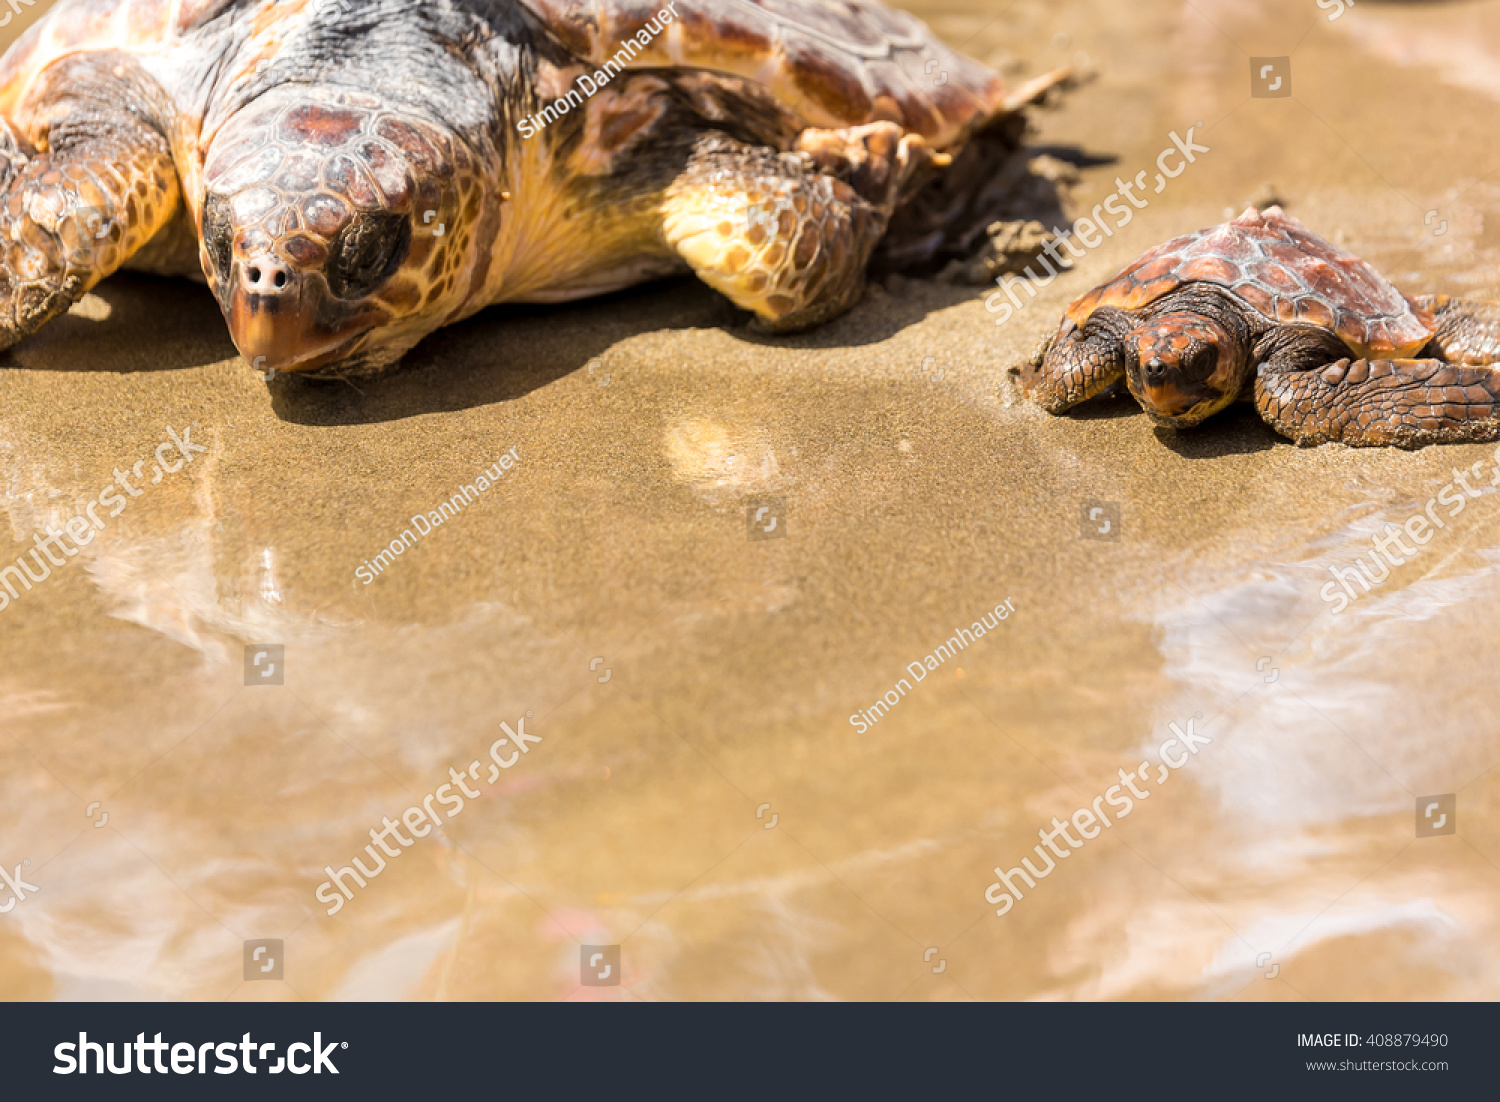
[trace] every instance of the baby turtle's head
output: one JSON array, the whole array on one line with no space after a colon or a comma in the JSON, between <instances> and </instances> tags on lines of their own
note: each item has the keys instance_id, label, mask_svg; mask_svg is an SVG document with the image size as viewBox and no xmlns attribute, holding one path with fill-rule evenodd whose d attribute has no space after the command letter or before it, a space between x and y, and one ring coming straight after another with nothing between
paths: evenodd
<instances>
[{"instance_id":1,"label":"baby turtle's head","mask_svg":"<svg viewBox=\"0 0 1500 1102\"><path fill-rule=\"evenodd\" d=\"M301 86L274 90L234 115L212 140L205 163L200 242L201 264L243 358L260 372L365 373L390 364L458 308L470 289L471 247L480 199L472 158L458 139L435 123L392 110L371 97L337 91L320 95Z\"/></svg>"},{"instance_id":2,"label":"baby turtle's head","mask_svg":"<svg viewBox=\"0 0 1500 1102\"><path fill-rule=\"evenodd\" d=\"M1128 389L1156 424L1177 428L1191 427L1233 402L1242 388L1246 355L1241 337L1215 318L1196 313L1172 312L1154 316L1133 329L1125 338L1124 354Z\"/></svg>"}]
</instances>

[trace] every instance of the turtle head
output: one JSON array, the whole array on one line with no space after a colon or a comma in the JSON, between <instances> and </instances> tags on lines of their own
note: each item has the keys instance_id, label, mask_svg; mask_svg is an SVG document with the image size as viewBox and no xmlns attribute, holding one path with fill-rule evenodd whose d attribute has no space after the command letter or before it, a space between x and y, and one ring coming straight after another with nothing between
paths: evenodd
<instances>
[{"instance_id":1,"label":"turtle head","mask_svg":"<svg viewBox=\"0 0 1500 1102\"><path fill-rule=\"evenodd\" d=\"M470 250L479 195L471 158L460 141L437 123L398 112L369 97L289 86L273 90L233 116L212 140L205 163L200 242L201 264L241 354L254 368L267 373L368 373L389 365L456 310L469 290Z\"/></svg>"},{"instance_id":2,"label":"turtle head","mask_svg":"<svg viewBox=\"0 0 1500 1102\"><path fill-rule=\"evenodd\" d=\"M1176 428L1192 427L1235 401L1242 388L1249 357L1244 337L1232 325L1200 312L1168 312L1151 317L1134 328L1125 338L1124 345L1127 384L1130 391L1157 425Z\"/></svg>"}]
</instances>

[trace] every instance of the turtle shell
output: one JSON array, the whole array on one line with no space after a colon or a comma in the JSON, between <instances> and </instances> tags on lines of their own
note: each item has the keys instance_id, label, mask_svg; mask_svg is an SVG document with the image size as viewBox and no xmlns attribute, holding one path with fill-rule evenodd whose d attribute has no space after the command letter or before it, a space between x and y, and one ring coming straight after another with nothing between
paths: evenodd
<instances>
[{"instance_id":1,"label":"turtle shell","mask_svg":"<svg viewBox=\"0 0 1500 1102\"><path fill-rule=\"evenodd\" d=\"M1434 320L1429 312L1417 306L1365 262L1325 241L1275 205L1261 212L1252 208L1232 221L1169 241L1146 252L1118 276L1073 302L1067 317L1080 327L1100 305L1136 311L1189 282L1204 282L1222 286L1270 322L1311 324L1331 330L1360 358L1406 358L1415 356L1434 334Z\"/></svg>"},{"instance_id":2,"label":"turtle shell","mask_svg":"<svg viewBox=\"0 0 1500 1102\"><path fill-rule=\"evenodd\" d=\"M675 19L656 21L667 0L522 0L567 51L597 67L620 50L623 42L646 32L647 42L625 67L662 70L685 69L712 72L758 85L810 126L833 128L890 120L939 148L956 143L1005 109L1004 81L996 72L948 48L914 17L867 0L677 0Z\"/></svg>"}]
</instances>

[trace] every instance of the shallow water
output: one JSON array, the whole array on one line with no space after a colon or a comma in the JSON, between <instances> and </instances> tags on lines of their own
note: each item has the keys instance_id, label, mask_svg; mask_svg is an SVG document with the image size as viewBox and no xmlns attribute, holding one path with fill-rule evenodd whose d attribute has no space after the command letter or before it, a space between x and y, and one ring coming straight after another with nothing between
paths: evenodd
<instances>
[{"instance_id":1,"label":"shallow water","mask_svg":"<svg viewBox=\"0 0 1500 1102\"><path fill-rule=\"evenodd\" d=\"M1112 239L998 329L974 290L921 284L875 289L854 315L804 337L767 341L698 285L678 281L571 308L490 311L423 344L401 374L354 389L263 383L239 362L206 291L140 278L116 279L13 354L0 373L0 490L16 557L38 529L76 515L121 468L146 459L142 491L90 546L0 614L0 861L41 888L0 918L0 991L12 998L1492 999L1500 991L1497 737L1489 688L1500 499L1488 482L1409 562L1335 616L1318 590L1474 462L1494 471L1491 445L1398 451L1292 448L1239 409L1182 438L1158 435L1127 400L1057 419L1015 400L1002 375L1076 296L1157 240L1215 222L1269 185L1311 226L1373 261L1407 290L1497 294L1493 56L1500 52L1500 4L1358 5L1333 22L1308 2L1021 3L917 6L952 43L1020 74L1076 58L1099 77L1038 118L1038 142L1089 154L1074 206L1087 210L1199 120L1206 153ZM1087 807L1145 760L1148 792L998 917L985 891L1061 818ZM314 892L381 830L473 764L463 808L396 856L352 898ZM355 569L513 447L520 463L367 586ZM917 681L908 666L1009 598L1016 612ZM1293 99L1250 99L1246 56L1292 56ZM207 451L150 485L153 450L187 427ZM284 980L245 980L244 941L284 940ZM620 946L620 986L581 985L582 946ZM1417 838L1418 797L1455 795L1456 833ZM247 646L280 644L279 663L284 685L247 684ZM1156 749L1191 720L1197 752L1164 771ZM776 539L746 539L765 498L784 501ZM863 732L848 721L905 678L888 715ZM1082 538L1090 501L1109 511L1116 540ZM494 742L526 717L526 755Z\"/></svg>"}]
</instances>

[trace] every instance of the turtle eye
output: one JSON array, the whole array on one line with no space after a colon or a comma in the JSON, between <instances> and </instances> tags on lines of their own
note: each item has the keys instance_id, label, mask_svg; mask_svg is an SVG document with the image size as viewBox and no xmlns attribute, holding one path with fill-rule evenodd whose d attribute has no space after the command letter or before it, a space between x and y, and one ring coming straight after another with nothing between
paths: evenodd
<instances>
[{"instance_id":1,"label":"turtle eye","mask_svg":"<svg viewBox=\"0 0 1500 1102\"><path fill-rule=\"evenodd\" d=\"M404 215L391 212L361 212L356 214L337 239L327 267L327 277L330 290L339 297L359 297L372 291L394 272L406 255L411 239L410 220Z\"/></svg>"},{"instance_id":2,"label":"turtle eye","mask_svg":"<svg viewBox=\"0 0 1500 1102\"><path fill-rule=\"evenodd\" d=\"M218 195L211 195L205 203L202 216L201 237L220 284L227 284L231 268L233 228L230 218L228 198Z\"/></svg>"},{"instance_id":3,"label":"turtle eye","mask_svg":"<svg viewBox=\"0 0 1500 1102\"><path fill-rule=\"evenodd\" d=\"M1194 350L1190 362L1190 371L1193 378L1201 380L1206 379L1213 374L1217 364L1218 352L1216 345L1210 343L1201 345Z\"/></svg>"}]
</instances>

